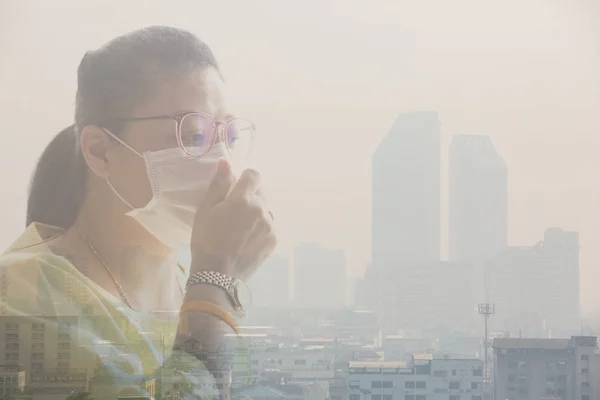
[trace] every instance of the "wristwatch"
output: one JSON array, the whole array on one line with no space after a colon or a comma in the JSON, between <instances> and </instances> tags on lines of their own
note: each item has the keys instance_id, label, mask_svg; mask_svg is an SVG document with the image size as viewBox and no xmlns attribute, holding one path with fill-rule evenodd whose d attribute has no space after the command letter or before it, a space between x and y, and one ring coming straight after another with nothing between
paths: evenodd
<instances>
[{"instance_id":1,"label":"wristwatch","mask_svg":"<svg viewBox=\"0 0 600 400\"><path fill-rule=\"evenodd\" d=\"M197 284L209 284L224 289L228 295L234 309L240 318L246 316L246 310L251 306L252 298L251 293L247 285L240 280L215 271L200 271L191 275L187 281L185 288L186 290L191 286Z\"/></svg>"}]
</instances>

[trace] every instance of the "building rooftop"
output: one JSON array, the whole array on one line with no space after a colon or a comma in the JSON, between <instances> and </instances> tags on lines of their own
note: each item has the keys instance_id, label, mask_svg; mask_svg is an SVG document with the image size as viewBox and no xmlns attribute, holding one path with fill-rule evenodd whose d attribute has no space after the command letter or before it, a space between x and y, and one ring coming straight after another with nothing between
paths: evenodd
<instances>
[{"instance_id":1,"label":"building rooftop","mask_svg":"<svg viewBox=\"0 0 600 400\"><path fill-rule=\"evenodd\" d=\"M349 368L409 368L408 364L406 362L392 361L388 362L380 361L375 361L371 362L365 361L349 361Z\"/></svg>"},{"instance_id":2,"label":"building rooftop","mask_svg":"<svg viewBox=\"0 0 600 400\"><path fill-rule=\"evenodd\" d=\"M546 339L524 338L497 338L493 340L493 347L503 349L545 349L556 350L571 348L571 339Z\"/></svg>"}]
</instances>

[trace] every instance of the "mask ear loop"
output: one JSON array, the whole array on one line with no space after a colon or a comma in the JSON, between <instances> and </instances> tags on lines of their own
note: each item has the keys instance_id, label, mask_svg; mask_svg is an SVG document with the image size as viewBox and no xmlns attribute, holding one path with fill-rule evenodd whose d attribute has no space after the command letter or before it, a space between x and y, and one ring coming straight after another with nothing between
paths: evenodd
<instances>
[{"instance_id":1,"label":"mask ear loop","mask_svg":"<svg viewBox=\"0 0 600 400\"><path fill-rule=\"evenodd\" d=\"M143 158L143 155L115 135L106 128L102 128L108 135L117 141L135 154L142 158ZM128 207L133 210L135 207L120 195L114 186L110 181L110 177L106 177L105 180L107 184L112 191L117 197L120 200Z\"/></svg>"}]
</instances>

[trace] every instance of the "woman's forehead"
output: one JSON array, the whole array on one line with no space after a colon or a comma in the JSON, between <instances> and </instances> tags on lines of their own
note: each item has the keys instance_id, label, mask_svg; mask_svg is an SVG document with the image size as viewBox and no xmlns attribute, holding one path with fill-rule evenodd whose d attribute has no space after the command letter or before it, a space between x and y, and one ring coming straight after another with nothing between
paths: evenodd
<instances>
[{"instance_id":1,"label":"woman's forehead","mask_svg":"<svg viewBox=\"0 0 600 400\"><path fill-rule=\"evenodd\" d=\"M221 116L227 114L225 87L223 80L217 70L213 68L207 68L194 71L189 74L161 83L152 97L144 104L136 109L134 117L144 117L158 115L171 115L183 112L204 112L213 116Z\"/></svg>"}]
</instances>

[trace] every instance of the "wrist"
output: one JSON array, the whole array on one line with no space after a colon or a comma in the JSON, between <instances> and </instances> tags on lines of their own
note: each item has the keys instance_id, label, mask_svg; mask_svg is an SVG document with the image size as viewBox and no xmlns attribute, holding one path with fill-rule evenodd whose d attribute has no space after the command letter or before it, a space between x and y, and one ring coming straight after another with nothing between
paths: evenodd
<instances>
[{"instance_id":1,"label":"wrist","mask_svg":"<svg viewBox=\"0 0 600 400\"><path fill-rule=\"evenodd\" d=\"M213 303L228 312L234 314L235 310L227 292L220 288L210 284L199 283L190 286L186 291L184 299L184 302L195 301L205 301Z\"/></svg>"},{"instance_id":2,"label":"wrist","mask_svg":"<svg viewBox=\"0 0 600 400\"><path fill-rule=\"evenodd\" d=\"M233 277L235 269L234 264L231 260L226 257L215 256L213 255L209 255L205 253L199 254L194 254L192 258L191 266L190 271L190 275L197 272L204 271L212 271L221 273Z\"/></svg>"}]
</instances>

